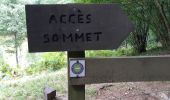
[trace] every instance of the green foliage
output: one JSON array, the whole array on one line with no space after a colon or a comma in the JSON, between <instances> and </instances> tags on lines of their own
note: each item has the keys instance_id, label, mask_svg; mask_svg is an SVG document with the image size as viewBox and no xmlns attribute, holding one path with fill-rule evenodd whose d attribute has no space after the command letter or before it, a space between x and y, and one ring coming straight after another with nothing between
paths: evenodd
<instances>
[{"instance_id":1,"label":"green foliage","mask_svg":"<svg viewBox=\"0 0 170 100\"><path fill-rule=\"evenodd\" d=\"M31 74L40 73L44 71L55 71L62 68L62 67L66 66L66 57L65 53L45 53L43 54L42 55L42 59L39 61L32 64L28 67L26 69L27 74Z\"/></svg>"},{"instance_id":2,"label":"green foliage","mask_svg":"<svg viewBox=\"0 0 170 100\"><path fill-rule=\"evenodd\" d=\"M135 55L135 51L134 53L133 49L129 48L120 48L116 50L105 50L91 51L86 51L86 57L109 57L122 56L126 56Z\"/></svg>"},{"instance_id":3,"label":"green foliage","mask_svg":"<svg viewBox=\"0 0 170 100\"><path fill-rule=\"evenodd\" d=\"M147 42L147 50L150 49L152 49L156 47L161 47L161 44L158 40L156 36L152 30L149 30L149 32Z\"/></svg>"},{"instance_id":4,"label":"green foliage","mask_svg":"<svg viewBox=\"0 0 170 100\"><path fill-rule=\"evenodd\" d=\"M140 55L144 56L143 55L147 56L151 56L155 55L153 56L157 55L155 56L164 55L170 54L170 49L159 47L154 47L150 49L147 49L149 50L145 53L138 54Z\"/></svg>"},{"instance_id":5,"label":"green foliage","mask_svg":"<svg viewBox=\"0 0 170 100\"><path fill-rule=\"evenodd\" d=\"M12 75L12 69L8 64L2 63L0 65L0 80L1 80L6 77L7 78L8 77L9 79Z\"/></svg>"},{"instance_id":6,"label":"green foliage","mask_svg":"<svg viewBox=\"0 0 170 100\"><path fill-rule=\"evenodd\" d=\"M148 41L149 40L151 39L149 38L156 37L154 41L152 42L154 43L159 41L162 45L163 47L167 47L170 46L170 22L169 18L170 14L168 10L170 10L170 4L169 0L141 0L143 1L134 0L128 1L130 0L120 0L123 7L131 19L133 20L137 27L135 31L136 39L133 38L132 41L138 40L141 41L137 38L138 36L136 35L143 33L144 38L142 39L146 41L146 37ZM152 36L147 34L146 33L145 29L147 29L146 26L148 26L151 31L149 32L153 32ZM139 31L138 31L139 29L144 31L145 32ZM152 41L150 41L146 43L150 43ZM147 44L145 43L147 42L143 43L141 44ZM135 23L137 22L138 24ZM144 45L143 47L145 47Z\"/></svg>"},{"instance_id":7,"label":"green foliage","mask_svg":"<svg viewBox=\"0 0 170 100\"><path fill-rule=\"evenodd\" d=\"M112 3L114 1L112 0L74 0L75 2L80 3Z\"/></svg>"},{"instance_id":8,"label":"green foliage","mask_svg":"<svg viewBox=\"0 0 170 100\"><path fill-rule=\"evenodd\" d=\"M152 31L154 32L156 36L158 41L161 42L161 43L163 47L167 47L170 46L170 19L169 21L170 14L169 9L170 11L170 4L169 0L155 0L151 2L152 3L149 3L153 5L149 7L151 7L149 11L150 20L151 26Z\"/></svg>"},{"instance_id":9,"label":"green foliage","mask_svg":"<svg viewBox=\"0 0 170 100\"><path fill-rule=\"evenodd\" d=\"M12 67L5 63L1 63L0 66L0 80L9 80L13 78L20 77L22 77L24 73L24 71L19 67L15 67L17 68Z\"/></svg>"},{"instance_id":10,"label":"green foliage","mask_svg":"<svg viewBox=\"0 0 170 100\"><path fill-rule=\"evenodd\" d=\"M42 74L38 76L34 76L24 77L20 79L11 81L2 82L0 86L0 100L43 100L44 95L43 93L44 87L48 85L49 86L57 90L57 92L61 94L65 94L66 93L67 85L66 68L62 69L60 71L48 73L42 73Z\"/></svg>"},{"instance_id":11,"label":"green foliage","mask_svg":"<svg viewBox=\"0 0 170 100\"><path fill-rule=\"evenodd\" d=\"M40 2L38 3L43 4L63 4L72 3L74 1L72 0L39 0Z\"/></svg>"},{"instance_id":12,"label":"green foliage","mask_svg":"<svg viewBox=\"0 0 170 100\"><path fill-rule=\"evenodd\" d=\"M6 38L6 42L4 42L8 44L10 43L12 47L13 47L17 46L16 47L20 46L23 41L24 40L26 35L25 36L26 31L25 26L26 28L25 24L25 20L24 5L14 4L11 3L7 4L0 4L1 8L0 6L0 35L3 36L7 36L12 38ZM15 38L15 34L16 36L16 41Z\"/></svg>"},{"instance_id":13,"label":"green foliage","mask_svg":"<svg viewBox=\"0 0 170 100\"><path fill-rule=\"evenodd\" d=\"M163 47L169 47L170 45L170 5L170 1L168 0L141 0L143 1L135 0L75 0L75 2L82 3L117 3L121 5L124 10L129 16L129 17L133 22L135 26L135 30L131 36L131 37L128 38L128 44L132 44L131 45L137 52L142 53L140 52L145 52L148 47L146 46L153 46L151 42L153 42L154 46L158 46L154 44L157 43L161 43ZM151 36L149 32L153 32ZM149 44L149 45L147 44L148 42Z\"/></svg>"},{"instance_id":14,"label":"green foliage","mask_svg":"<svg viewBox=\"0 0 170 100\"><path fill-rule=\"evenodd\" d=\"M4 61L3 56L3 52L1 51L1 47L0 49L0 63L1 65Z\"/></svg>"},{"instance_id":15,"label":"green foliage","mask_svg":"<svg viewBox=\"0 0 170 100\"><path fill-rule=\"evenodd\" d=\"M18 49L21 45L25 39L26 35L26 29L25 14L24 5L18 3L18 0L9 0L5 2L3 0L2 3L0 5L0 36L4 37L3 38L3 43L1 43L5 48L6 46L6 50L10 51L11 53L15 53L16 55L16 59L17 67L19 63L18 56Z\"/></svg>"},{"instance_id":16,"label":"green foliage","mask_svg":"<svg viewBox=\"0 0 170 100\"><path fill-rule=\"evenodd\" d=\"M11 69L8 64L2 63L0 66L0 70L2 73L6 73L10 71L11 71Z\"/></svg>"}]
</instances>

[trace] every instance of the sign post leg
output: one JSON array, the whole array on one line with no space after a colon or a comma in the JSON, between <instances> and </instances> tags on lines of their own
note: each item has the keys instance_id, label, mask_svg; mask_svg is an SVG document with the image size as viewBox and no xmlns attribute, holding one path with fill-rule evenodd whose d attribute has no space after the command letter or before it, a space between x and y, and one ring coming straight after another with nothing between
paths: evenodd
<instances>
[{"instance_id":1,"label":"sign post leg","mask_svg":"<svg viewBox=\"0 0 170 100\"><path fill-rule=\"evenodd\" d=\"M69 81L70 81L69 73L70 75L69 66L69 58L84 58L85 56L85 52L83 51L71 51L67 53L68 61L68 100L85 100L85 85L71 85Z\"/></svg>"}]
</instances>

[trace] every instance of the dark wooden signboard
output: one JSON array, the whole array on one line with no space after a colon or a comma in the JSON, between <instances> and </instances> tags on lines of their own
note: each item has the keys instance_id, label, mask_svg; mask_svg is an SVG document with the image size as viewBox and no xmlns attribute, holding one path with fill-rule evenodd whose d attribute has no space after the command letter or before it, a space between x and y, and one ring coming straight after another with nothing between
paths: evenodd
<instances>
[{"instance_id":1,"label":"dark wooden signboard","mask_svg":"<svg viewBox=\"0 0 170 100\"><path fill-rule=\"evenodd\" d=\"M39 52L62 51L75 51L92 50L116 49L121 43L128 35L131 32L133 28L127 17L121 9L119 5L115 4L68 4L66 5L26 5L26 16L27 28L28 38L29 52Z\"/></svg>"},{"instance_id":2,"label":"dark wooden signboard","mask_svg":"<svg viewBox=\"0 0 170 100\"><path fill-rule=\"evenodd\" d=\"M145 81L169 81L170 79L170 56L144 57L138 57L129 57L111 58L86 58L84 59L86 63L86 75L85 77L77 78L71 78L69 82L71 82L68 84L77 85L86 84L99 83L118 82L126 82Z\"/></svg>"}]
</instances>

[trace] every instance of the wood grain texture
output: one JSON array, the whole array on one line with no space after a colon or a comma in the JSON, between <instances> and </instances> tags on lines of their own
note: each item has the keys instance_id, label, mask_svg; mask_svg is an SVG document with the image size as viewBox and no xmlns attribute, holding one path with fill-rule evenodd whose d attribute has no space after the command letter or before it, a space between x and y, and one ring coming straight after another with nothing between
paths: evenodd
<instances>
[{"instance_id":1,"label":"wood grain texture","mask_svg":"<svg viewBox=\"0 0 170 100\"><path fill-rule=\"evenodd\" d=\"M133 29L133 26L124 12L122 11L120 6L116 4L67 4L61 5L63 4L60 4L56 5L26 5L26 15L28 40L29 52L34 52L67 51L72 51L95 50L99 50L114 49L118 47L119 47L122 42L129 34ZM51 19L52 21L49 20Z\"/></svg>"},{"instance_id":2,"label":"wood grain texture","mask_svg":"<svg viewBox=\"0 0 170 100\"><path fill-rule=\"evenodd\" d=\"M68 100L85 100L85 85L86 84L76 85L69 84L70 82L69 71L70 73L69 69L69 65L68 65ZM69 63L69 58L74 58L81 57L81 58L85 57L85 52L83 51L73 51L71 52L67 52L68 61Z\"/></svg>"},{"instance_id":3,"label":"wood grain texture","mask_svg":"<svg viewBox=\"0 0 170 100\"><path fill-rule=\"evenodd\" d=\"M111 58L87 58L85 59L86 63L86 76L83 78L71 78L70 80L70 84L78 85L83 84L103 83L116 82L127 82L146 81L169 81L170 79L170 56L158 56L153 57L129 57Z\"/></svg>"}]
</instances>

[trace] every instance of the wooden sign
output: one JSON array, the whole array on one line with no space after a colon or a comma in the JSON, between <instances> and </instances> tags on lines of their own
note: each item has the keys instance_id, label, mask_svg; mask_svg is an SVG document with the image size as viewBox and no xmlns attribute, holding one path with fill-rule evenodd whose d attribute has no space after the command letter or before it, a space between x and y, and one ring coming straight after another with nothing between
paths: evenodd
<instances>
[{"instance_id":1,"label":"wooden sign","mask_svg":"<svg viewBox=\"0 0 170 100\"><path fill-rule=\"evenodd\" d=\"M62 51L75 51L92 50L113 49L117 48L133 29L132 25L129 21L127 17L121 9L119 5L115 4L69 4L65 5L26 5L26 15L27 27L28 39L29 51L32 52L39 52Z\"/></svg>"},{"instance_id":2,"label":"wooden sign","mask_svg":"<svg viewBox=\"0 0 170 100\"><path fill-rule=\"evenodd\" d=\"M164 56L160 57L130 57L112 58L90 58L80 59L86 61L86 70L85 77L77 78L70 78L69 84L76 85L86 84L99 83L118 82L127 82L146 81L169 81L170 79L170 56Z\"/></svg>"}]
</instances>

